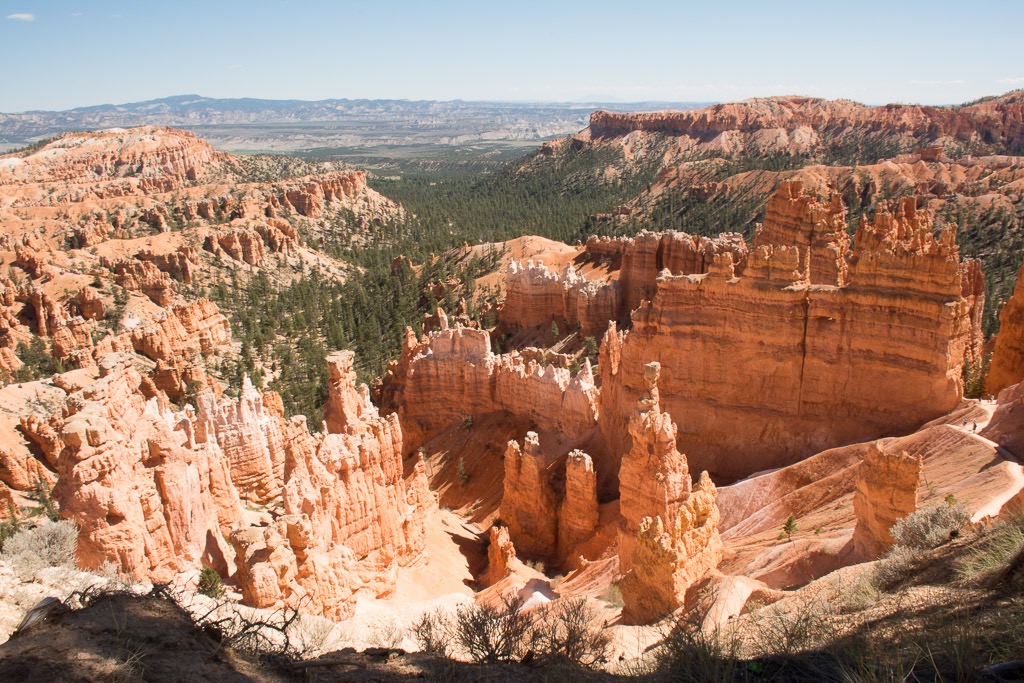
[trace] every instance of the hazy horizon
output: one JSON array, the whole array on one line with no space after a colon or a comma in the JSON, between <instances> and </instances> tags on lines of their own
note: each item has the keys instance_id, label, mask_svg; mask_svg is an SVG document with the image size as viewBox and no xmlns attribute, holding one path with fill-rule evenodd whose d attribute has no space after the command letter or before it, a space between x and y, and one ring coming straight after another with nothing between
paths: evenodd
<instances>
[{"instance_id":1,"label":"hazy horizon","mask_svg":"<svg viewBox=\"0 0 1024 683\"><path fill-rule=\"evenodd\" d=\"M784 7L737 1L726 11L696 3L637 2L628 7L605 1L544 3L526 0L510 7L460 1L430 4L398 0L386 3L323 2L285 3L274 0L203 3L187 0L170 5L113 0L5 0L0 22L0 56L8 66L0 96L0 111L62 110L111 103L131 103L196 92L218 99L248 98L281 100L366 99L548 103L621 102L722 102L762 96L795 94L876 104L895 102L955 104L1024 87L1024 55L1017 32L1024 21L1024 3L996 0L965 5L946 0L904 2L894 7L877 0L856 5L799 1Z\"/></svg>"}]
</instances>

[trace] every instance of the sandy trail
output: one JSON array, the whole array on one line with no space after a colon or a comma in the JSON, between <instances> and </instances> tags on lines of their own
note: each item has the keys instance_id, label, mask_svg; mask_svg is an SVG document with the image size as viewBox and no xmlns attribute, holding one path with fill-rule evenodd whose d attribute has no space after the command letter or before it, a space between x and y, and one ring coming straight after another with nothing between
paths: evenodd
<instances>
[{"instance_id":1,"label":"sandy trail","mask_svg":"<svg viewBox=\"0 0 1024 683\"><path fill-rule=\"evenodd\" d=\"M991 498L989 502L977 511L972 517L971 521L976 523L983 519L996 516L1005 504L1024 489L1024 469L1015 456L997 443L979 434L975 429L973 421L966 427L953 425L958 429L967 433L974 438L996 449L999 455L1004 459L1007 473L1012 479L1010 486ZM987 412L987 417L983 420L977 422L977 430L981 430L988 425L994 412L995 404L979 400L978 406Z\"/></svg>"}]
</instances>

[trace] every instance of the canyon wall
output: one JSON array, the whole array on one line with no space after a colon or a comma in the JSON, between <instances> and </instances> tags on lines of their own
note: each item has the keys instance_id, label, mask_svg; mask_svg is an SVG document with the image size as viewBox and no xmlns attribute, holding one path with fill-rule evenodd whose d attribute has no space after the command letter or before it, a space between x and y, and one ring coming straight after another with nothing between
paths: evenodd
<instances>
[{"instance_id":1,"label":"canyon wall","mask_svg":"<svg viewBox=\"0 0 1024 683\"><path fill-rule=\"evenodd\" d=\"M581 336L596 336L604 330L609 320L627 320L629 313L643 300L650 299L655 294L657 277L664 271L677 275L705 273L717 253L730 252L741 269L747 257L747 246L740 234L730 233L710 238L673 231L654 233L644 231L632 238L589 238L583 255L586 260L616 259L618 278L587 279L570 265L560 273L551 270L541 263L511 261L506 274L506 296L499 313L499 320L509 328L524 328L556 320L579 327Z\"/></svg>"},{"instance_id":2,"label":"canyon wall","mask_svg":"<svg viewBox=\"0 0 1024 683\"><path fill-rule=\"evenodd\" d=\"M1004 389L1024 380L1024 266L1018 272L1013 296L1004 305L1000 314L1000 325L993 352L989 372L986 381L986 391L992 394L997 394Z\"/></svg>"},{"instance_id":3,"label":"canyon wall","mask_svg":"<svg viewBox=\"0 0 1024 683\"><path fill-rule=\"evenodd\" d=\"M613 454L628 452L627 409L644 392L643 365L660 361L662 404L679 428L678 442L693 466L724 478L736 478L791 462L841 443L909 431L955 407L963 394L961 370L970 331L970 306L963 297L958 252L951 229L935 240L927 215L917 211L913 200L903 200L859 228L849 266L849 280L843 287L810 285L805 261L797 247L762 245L752 252L742 277L736 277L730 254L719 254L707 275L659 276L657 295L632 313L632 330L622 335L610 329L602 346L601 426Z\"/></svg>"},{"instance_id":4,"label":"canyon wall","mask_svg":"<svg viewBox=\"0 0 1024 683\"><path fill-rule=\"evenodd\" d=\"M397 416L381 417L368 401L368 389L356 386L351 352L342 352L327 358L332 384L323 434L310 434L303 417L284 419L277 394L257 392L247 380L237 400L223 396L211 388L201 388L195 398L198 409L174 410L164 393L136 370L131 355L116 352L99 358L98 378L79 390L71 384L62 411L48 420L23 420L21 430L50 453L59 475L53 492L63 515L80 527L78 558L83 567L98 568L106 562L137 578L165 582L205 565L237 580L247 604L263 607L290 606L338 619L352 613L352 595L363 588L384 596L394 589L398 568L418 561L424 553L425 521L437 503L428 488L423 463L406 466L402 458L402 435ZM263 506L269 522L250 527L244 520L241 503Z\"/></svg>"},{"instance_id":5,"label":"canyon wall","mask_svg":"<svg viewBox=\"0 0 1024 683\"><path fill-rule=\"evenodd\" d=\"M623 136L633 132L659 133L708 140L726 132L734 132L755 142L766 139L775 131L785 131L795 138L808 138L806 145L811 148L822 138L838 137L853 130L869 133L884 133L890 136L907 135L933 140L945 137L959 141L998 142L1009 146L1024 139L1024 101L1006 96L968 106L946 107L892 104L879 107L870 107L847 100L828 100L806 97L786 97L758 98L739 102L719 104L697 110L641 113L618 113L599 111L592 114L588 134L595 138Z\"/></svg>"},{"instance_id":6,"label":"canyon wall","mask_svg":"<svg viewBox=\"0 0 1024 683\"><path fill-rule=\"evenodd\" d=\"M393 397L405 438L405 452L409 453L442 429L472 416L503 411L531 418L542 429L554 429L573 438L581 438L596 426L598 394L588 361L574 377L568 369L540 363L517 353L498 355L491 353L490 337L487 331L456 326L432 332L421 342L408 338L399 362L391 367L391 377L383 393Z\"/></svg>"}]
</instances>

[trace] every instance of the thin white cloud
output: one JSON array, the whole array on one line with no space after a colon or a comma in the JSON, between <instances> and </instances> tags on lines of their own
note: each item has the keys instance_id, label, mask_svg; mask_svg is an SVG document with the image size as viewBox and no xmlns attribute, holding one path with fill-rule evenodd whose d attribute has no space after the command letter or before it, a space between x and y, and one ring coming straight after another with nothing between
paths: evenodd
<instances>
[{"instance_id":1,"label":"thin white cloud","mask_svg":"<svg viewBox=\"0 0 1024 683\"><path fill-rule=\"evenodd\" d=\"M949 80L920 80L914 79L909 82L915 85L963 85L968 84L966 80L959 79Z\"/></svg>"},{"instance_id":2,"label":"thin white cloud","mask_svg":"<svg viewBox=\"0 0 1024 683\"><path fill-rule=\"evenodd\" d=\"M6 20L13 20L18 21L31 22L35 21L35 15L30 13L13 13L6 16Z\"/></svg>"},{"instance_id":3,"label":"thin white cloud","mask_svg":"<svg viewBox=\"0 0 1024 683\"><path fill-rule=\"evenodd\" d=\"M70 16L75 17L79 17L83 16L84 13L82 12L75 12L70 14Z\"/></svg>"},{"instance_id":4,"label":"thin white cloud","mask_svg":"<svg viewBox=\"0 0 1024 683\"><path fill-rule=\"evenodd\" d=\"M1024 83L1024 76L1019 77L1010 77L998 79L996 83L1005 84L1017 84Z\"/></svg>"},{"instance_id":5,"label":"thin white cloud","mask_svg":"<svg viewBox=\"0 0 1024 683\"><path fill-rule=\"evenodd\" d=\"M115 13L111 15L112 20L113 19L121 19L122 17L122 15L118 13Z\"/></svg>"},{"instance_id":6,"label":"thin white cloud","mask_svg":"<svg viewBox=\"0 0 1024 683\"><path fill-rule=\"evenodd\" d=\"M229 66L228 64L228 69L235 70L242 69L244 65L240 64L230 64Z\"/></svg>"}]
</instances>

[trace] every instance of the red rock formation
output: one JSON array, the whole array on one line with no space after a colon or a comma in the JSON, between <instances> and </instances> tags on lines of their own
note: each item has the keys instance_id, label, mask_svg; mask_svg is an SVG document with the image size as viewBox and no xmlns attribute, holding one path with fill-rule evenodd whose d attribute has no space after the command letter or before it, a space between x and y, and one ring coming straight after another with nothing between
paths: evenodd
<instances>
[{"instance_id":1,"label":"red rock formation","mask_svg":"<svg viewBox=\"0 0 1024 683\"><path fill-rule=\"evenodd\" d=\"M1000 325L986 382L986 390L992 394L997 394L1004 389L1024 380L1024 266L1018 273L1013 296L1004 304L1000 314Z\"/></svg>"},{"instance_id":2,"label":"red rock formation","mask_svg":"<svg viewBox=\"0 0 1024 683\"><path fill-rule=\"evenodd\" d=\"M68 186L87 183L98 196L120 196L133 188L145 192L174 190L203 177L226 160L226 155L214 151L211 146L191 133L169 128L146 126L140 128L65 134L25 157L0 167L0 186L17 183L60 182ZM62 199L61 193L56 193L52 201Z\"/></svg>"},{"instance_id":3,"label":"red rock formation","mask_svg":"<svg viewBox=\"0 0 1024 683\"><path fill-rule=\"evenodd\" d=\"M485 586L493 585L512 573L511 566L517 558L515 548L510 538L508 528L503 526L491 526L488 549L488 565L487 570L481 580L481 584Z\"/></svg>"},{"instance_id":4,"label":"red rock formation","mask_svg":"<svg viewBox=\"0 0 1024 683\"><path fill-rule=\"evenodd\" d=\"M734 233L724 233L715 238L710 238L672 231L657 234L644 231L632 238L622 238L627 243L623 251L620 278L623 300L619 319L628 319L628 315L643 301L652 299L656 291L657 278L667 269L671 275L688 275L705 273L713 263L717 254L730 253L733 257L733 262L740 270L747 257L747 247L741 235Z\"/></svg>"},{"instance_id":5,"label":"red rock formation","mask_svg":"<svg viewBox=\"0 0 1024 683\"><path fill-rule=\"evenodd\" d=\"M107 259L101 259L101 265L112 270L117 284L126 289L144 294L160 307L169 307L176 300L177 283L166 273L161 271L157 266L150 262L131 259L120 260L113 262Z\"/></svg>"},{"instance_id":6,"label":"red rock formation","mask_svg":"<svg viewBox=\"0 0 1024 683\"><path fill-rule=\"evenodd\" d=\"M968 302L961 297L960 263L952 231L933 239L928 219L909 202L902 202L890 212L881 212L858 232L846 286L825 288L809 285L797 248L762 246L752 253L742 277L736 278L728 254L720 254L706 276L660 276L655 300L632 313L633 329L619 340L606 339L602 354L601 423L612 454L629 449L624 410L644 392L643 365L653 360L661 362L663 407L681 427L678 439L692 465L731 478L782 465L841 443L909 430L954 408L962 394L961 369L970 326Z\"/></svg>"},{"instance_id":7,"label":"red rock formation","mask_svg":"<svg viewBox=\"0 0 1024 683\"><path fill-rule=\"evenodd\" d=\"M995 410L988 424L983 431L984 436L996 442L1010 451L1020 459L1024 459L1024 381L1010 386L999 392Z\"/></svg>"},{"instance_id":8,"label":"red rock formation","mask_svg":"<svg viewBox=\"0 0 1024 683\"><path fill-rule=\"evenodd\" d=\"M204 298L195 301L173 305L162 319L150 325L131 330L129 337L132 347L138 352L153 360L171 360L193 357L197 354L210 355L214 349L227 343L230 338L230 327L227 320L213 303Z\"/></svg>"},{"instance_id":9,"label":"red rock formation","mask_svg":"<svg viewBox=\"0 0 1024 683\"><path fill-rule=\"evenodd\" d=\"M231 258L248 264L255 267L263 266L266 256L263 241L259 233L252 229L240 227L233 227L207 236L203 249L218 255L225 253Z\"/></svg>"},{"instance_id":10,"label":"red rock formation","mask_svg":"<svg viewBox=\"0 0 1024 683\"><path fill-rule=\"evenodd\" d=\"M102 299L94 288L86 286L80 290L76 300L83 318L87 320L99 320L103 319L105 312L105 307Z\"/></svg>"},{"instance_id":11,"label":"red rock formation","mask_svg":"<svg viewBox=\"0 0 1024 683\"><path fill-rule=\"evenodd\" d=\"M968 302L970 323L964 361L966 365L974 364L980 371L984 358L985 337L982 326L985 304L985 285L984 276L979 259L964 259L961 263L961 295Z\"/></svg>"},{"instance_id":12,"label":"red rock formation","mask_svg":"<svg viewBox=\"0 0 1024 683\"><path fill-rule=\"evenodd\" d=\"M218 399L222 395L222 389L219 383L211 379L206 373L201 363L183 359L170 361L162 359L158 361L148 377L156 389L163 392L170 401L178 402L186 399L194 403L199 393L206 390L212 391Z\"/></svg>"},{"instance_id":13,"label":"red rock formation","mask_svg":"<svg viewBox=\"0 0 1024 683\"><path fill-rule=\"evenodd\" d=\"M635 538L630 569L624 574L620 584L623 597L623 619L625 623L642 624L654 622L684 605L687 590L721 561L722 546L717 529L718 510L715 504L715 489L706 471L680 511L680 524L675 534L667 530L660 516L642 518Z\"/></svg>"},{"instance_id":14,"label":"red rock formation","mask_svg":"<svg viewBox=\"0 0 1024 683\"><path fill-rule=\"evenodd\" d=\"M847 269L846 254L850 247L846 226L846 211L840 195L833 193L826 203L806 192L800 181L787 181L780 184L776 192L768 202L764 222L758 229L753 241L753 248L769 245L784 245L797 247L800 251L800 260L809 262L811 284L841 286L846 283Z\"/></svg>"},{"instance_id":15,"label":"red rock formation","mask_svg":"<svg viewBox=\"0 0 1024 683\"><path fill-rule=\"evenodd\" d=\"M246 377L239 398L217 397L213 391L203 391L196 398L195 443L216 445L229 464L232 481L242 499L257 503L269 503L281 495L284 483L285 442L283 419L265 408L262 396Z\"/></svg>"},{"instance_id":16,"label":"red rock formation","mask_svg":"<svg viewBox=\"0 0 1024 683\"><path fill-rule=\"evenodd\" d=\"M161 408L156 401L146 402L139 390L142 379L125 355L107 355L99 361L100 377L95 383L67 397L65 420L59 431L64 444L59 460L59 478L53 494L60 504L62 516L71 519L80 529L78 560L81 565L95 569L108 560L132 576L169 581L177 571L205 564L227 572L232 555L223 538L239 518L238 499L231 482L226 462L194 448L190 420Z\"/></svg>"},{"instance_id":17,"label":"red rock formation","mask_svg":"<svg viewBox=\"0 0 1024 683\"><path fill-rule=\"evenodd\" d=\"M783 140L782 151L801 151L793 144L804 137L804 147L820 143L821 138L841 135L851 130L871 132L883 131L888 135L911 134L932 140L946 138L983 144L1000 143L1008 146L1024 138L1024 102L1007 97L968 106L944 107L893 104L882 107L869 107L845 100L831 101L805 97L772 97L716 105L698 110L626 114L601 111L593 113L587 133L592 139L619 136L635 131L686 137L699 141L716 139L720 133L734 133L739 145L763 148L766 133L776 133Z\"/></svg>"},{"instance_id":18,"label":"red rock formation","mask_svg":"<svg viewBox=\"0 0 1024 683\"><path fill-rule=\"evenodd\" d=\"M404 346L401 361L392 368L391 380L403 389L396 400L404 434L406 452L411 452L432 435L455 422L462 422L468 416L504 411L531 418L542 429L553 429L578 439L595 427L597 392L588 361L574 378L568 369L543 365L515 354L496 356L490 352L490 336L483 330L456 327L431 333L422 344ZM385 387L383 391L396 396L394 391ZM407 367L403 375L394 373Z\"/></svg>"},{"instance_id":19,"label":"red rock formation","mask_svg":"<svg viewBox=\"0 0 1024 683\"><path fill-rule=\"evenodd\" d=\"M858 470L856 489L853 504L857 520L853 538L854 548L859 557L866 559L875 559L885 554L894 543L891 530L896 523L916 510L918 493L924 465L921 455L912 456L905 452L889 453L873 443Z\"/></svg>"},{"instance_id":20,"label":"red rock formation","mask_svg":"<svg viewBox=\"0 0 1024 683\"><path fill-rule=\"evenodd\" d=\"M510 261L506 278L506 296L499 313L500 322L512 328L533 326L555 320L579 327L582 336L593 336L604 330L609 320L627 320L629 313L643 300L653 298L657 276L665 270L674 275L706 273L716 254L730 252L741 269L746 259L747 247L740 234L728 233L715 238L700 237L674 231L655 233L644 231L632 238L592 238L587 241L586 254L591 261L612 256L622 261L618 280L599 281L586 279L570 265L561 273L555 273L542 264L529 261L524 265L516 261Z\"/></svg>"},{"instance_id":21,"label":"red rock formation","mask_svg":"<svg viewBox=\"0 0 1024 683\"><path fill-rule=\"evenodd\" d=\"M534 432L528 432L522 447L515 441L509 441L504 460L504 492L500 509L501 520L507 525L509 537L517 549L525 556L535 558L551 558L557 553L558 531L557 505L554 493L548 479L548 459L541 449L538 435Z\"/></svg>"},{"instance_id":22,"label":"red rock formation","mask_svg":"<svg viewBox=\"0 0 1024 683\"><path fill-rule=\"evenodd\" d=\"M550 322L554 320L571 327L579 326L582 336L591 336L602 330L608 320L618 318L621 301L618 281L600 283L587 280L568 265L560 275L551 271L542 264L531 261L524 265L511 260L506 275L506 296L499 313L499 320L511 327L529 327Z\"/></svg>"},{"instance_id":23,"label":"red rock formation","mask_svg":"<svg viewBox=\"0 0 1024 683\"><path fill-rule=\"evenodd\" d=\"M561 558L568 559L579 545L592 538L598 529L599 517L597 478L592 458L581 450L573 450L567 455L565 467L565 496L558 509L558 550Z\"/></svg>"},{"instance_id":24,"label":"red rock formation","mask_svg":"<svg viewBox=\"0 0 1024 683\"><path fill-rule=\"evenodd\" d=\"M42 455L45 462L50 468L56 470L58 466L58 457L63 447L63 442L55 426L55 421L43 419L37 415L22 416L19 422L19 429L39 451ZM38 476L38 470L32 473ZM29 490L27 487L21 490Z\"/></svg>"},{"instance_id":25,"label":"red rock formation","mask_svg":"<svg viewBox=\"0 0 1024 683\"><path fill-rule=\"evenodd\" d=\"M8 521L12 519L17 519L21 517L21 511L17 505L12 492L2 480L0 480L0 522Z\"/></svg>"},{"instance_id":26,"label":"red rock formation","mask_svg":"<svg viewBox=\"0 0 1024 683\"><path fill-rule=\"evenodd\" d=\"M722 545L717 528L719 517L714 486L705 471L696 488L692 490L686 458L676 448L676 426L661 409L658 382L661 368L656 362L644 367L646 389L630 419L631 450L622 457L620 472L620 512L624 520L619 535L619 565L622 572L623 616L629 623L649 623L684 604L686 589L721 561Z\"/></svg>"},{"instance_id":27,"label":"red rock formation","mask_svg":"<svg viewBox=\"0 0 1024 683\"><path fill-rule=\"evenodd\" d=\"M296 584L280 574L255 566L275 559L263 553L250 554L251 576L279 576L277 600L296 605L308 594L325 615L337 617L350 613L353 606L346 597L363 586L383 596L393 590L397 566L416 562L424 552L425 518L436 503L428 488L423 463L418 461L407 476L403 473L401 428L395 415L382 418L374 411L367 411L361 420L347 420L329 413L326 423L344 425L343 431L314 437L306 430L304 417L292 418L283 436L286 450L284 505L288 516L302 520L303 533L297 534L289 527L286 544L298 563ZM357 390L354 370L343 371L344 362L335 362L336 378L334 391L342 395L334 405L354 405L366 389ZM240 583L251 593L257 587L247 586L246 574L240 572ZM246 543L255 542L248 531ZM271 543L269 536L258 542Z\"/></svg>"},{"instance_id":28,"label":"red rock formation","mask_svg":"<svg viewBox=\"0 0 1024 683\"><path fill-rule=\"evenodd\" d=\"M327 356L328 380L328 401L323 408L324 419L328 434L344 433L352 426L359 425L377 415L377 410L371 403L367 386L361 383L357 388L352 380L355 375L354 363L355 355L350 351L339 351Z\"/></svg>"},{"instance_id":29,"label":"red rock formation","mask_svg":"<svg viewBox=\"0 0 1024 683\"><path fill-rule=\"evenodd\" d=\"M156 252L146 249L140 251L135 254L135 259L153 264L161 271L180 281L185 284L191 284L193 270L199 263L199 257L195 250L188 246L182 245L172 252Z\"/></svg>"},{"instance_id":30,"label":"red rock formation","mask_svg":"<svg viewBox=\"0 0 1024 683\"><path fill-rule=\"evenodd\" d=\"M18 451L0 446L0 482L11 489L19 491L33 491L38 480L42 480L51 486L55 480L53 474L38 460Z\"/></svg>"}]
</instances>

